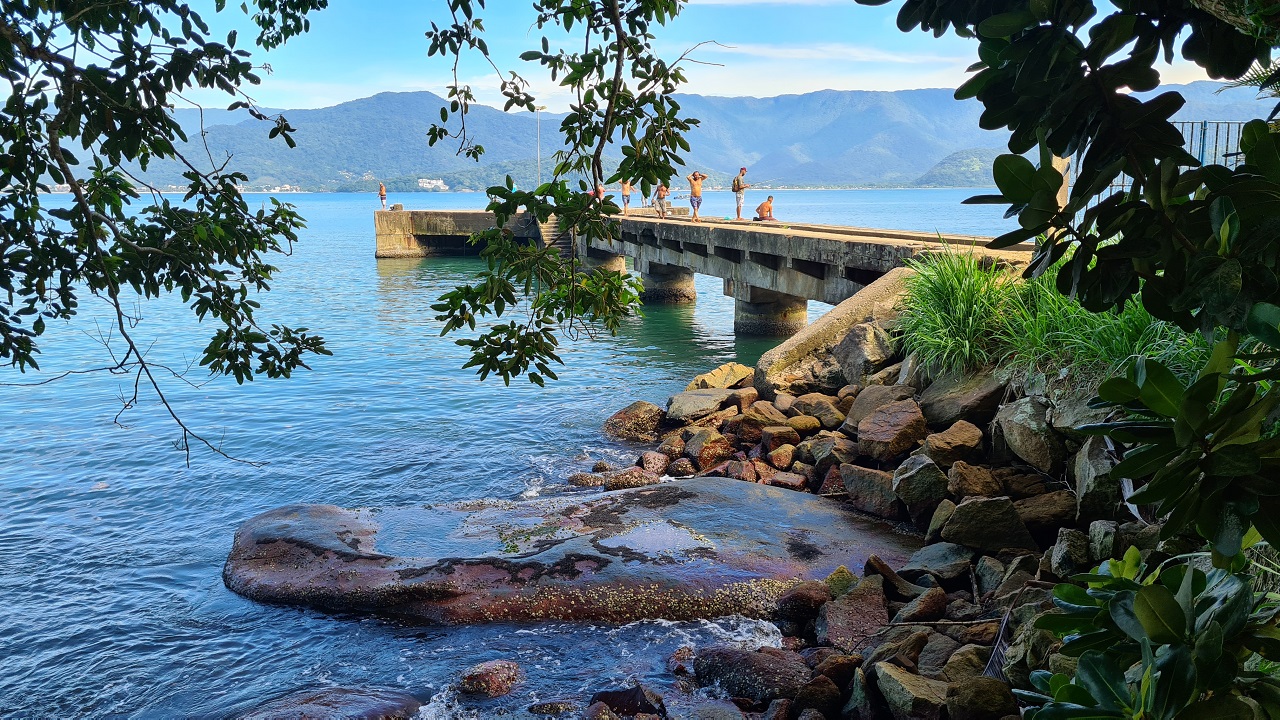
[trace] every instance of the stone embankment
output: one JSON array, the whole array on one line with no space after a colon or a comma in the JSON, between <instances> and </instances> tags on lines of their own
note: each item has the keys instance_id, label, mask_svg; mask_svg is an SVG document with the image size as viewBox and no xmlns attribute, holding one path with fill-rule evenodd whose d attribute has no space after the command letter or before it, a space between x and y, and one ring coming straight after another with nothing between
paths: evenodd
<instances>
[{"instance_id":1,"label":"stone embankment","mask_svg":"<svg viewBox=\"0 0 1280 720\"><path fill-rule=\"evenodd\" d=\"M969 377L934 377L913 358L897 356L892 336L907 269L890 273L749 367L729 364L699 376L662 406L639 400L607 419L605 433L636 444L638 456L632 468L598 467L568 478L573 485L614 491L531 502L369 513L324 506L295 506L263 514L240 528L224 574L229 587L252 598L344 610L373 610L444 622L550 618L614 620L709 617L730 612L770 618L783 633L782 647L685 647L668 661L676 687L695 697L719 697L699 717L781 720L1017 718L1019 709L1009 686L1024 687L1033 670L1069 671L1074 661L1056 653L1058 639L1032 624L1049 607L1052 585L1132 546L1148 555L1177 550L1157 543L1157 528L1132 519L1110 470L1117 459L1103 442L1074 428L1103 418L1080 397L1013 385L996 371ZM530 706L530 712L597 718L668 716L661 697L648 687ZM483 697L506 692L522 681L521 669L502 663L467 670L465 683Z\"/></svg>"}]
</instances>

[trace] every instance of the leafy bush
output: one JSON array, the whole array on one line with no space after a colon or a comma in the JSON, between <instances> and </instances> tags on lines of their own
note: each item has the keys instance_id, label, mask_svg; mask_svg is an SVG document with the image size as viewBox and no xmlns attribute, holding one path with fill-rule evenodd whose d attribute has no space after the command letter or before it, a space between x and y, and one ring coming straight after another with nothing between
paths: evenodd
<instances>
[{"instance_id":1,"label":"leafy bush","mask_svg":"<svg viewBox=\"0 0 1280 720\"><path fill-rule=\"evenodd\" d=\"M1193 375L1209 356L1209 345L1197 334L1185 332L1173 324L1156 319L1137 303L1129 303L1120 311L1094 314L1055 290L1051 274L1025 282L1005 270L987 265L971 253L949 252L930 255L907 264L918 273L907 281L907 293L899 326L903 351L916 353L923 363L936 371L965 371L992 365L1010 365L1054 375L1062 368L1071 367L1074 376L1089 384L1121 369L1134 355L1160 360L1182 377Z\"/></svg>"}]
</instances>

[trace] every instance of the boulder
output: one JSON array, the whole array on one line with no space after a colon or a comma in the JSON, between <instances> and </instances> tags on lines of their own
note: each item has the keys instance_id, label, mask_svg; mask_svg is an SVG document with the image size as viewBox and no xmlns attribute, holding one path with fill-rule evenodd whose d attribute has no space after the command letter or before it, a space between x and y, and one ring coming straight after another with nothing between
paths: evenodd
<instances>
[{"instance_id":1,"label":"boulder","mask_svg":"<svg viewBox=\"0 0 1280 720\"><path fill-rule=\"evenodd\" d=\"M646 451L639 456L636 465L647 471L661 475L665 472L672 459L662 452L652 451Z\"/></svg>"},{"instance_id":2,"label":"boulder","mask_svg":"<svg viewBox=\"0 0 1280 720\"><path fill-rule=\"evenodd\" d=\"M1059 644L1059 640L1052 632L1034 627L1038 614L1018 627L1005 653L1003 668L1006 678L1017 687L1027 687L1029 683L1030 673L1038 669L1044 669L1047 664L1048 657Z\"/></svg>"},{"instance_id":3,"label":"boulder","mask_svg":"<svg viewBox=\"0 0 1280 720\"><path fill-rule=\"evenodd\" d=\"M877 686L895 720L940 720L946 708L946 694L948 686L943 682L929 679L912 673L905 669L886 662L875 664L875 670Z\"/></svg>"},{"instance_id":4,"label":"boulder","mask_svg":"<svg viewBox=\"0 0 1280 720\"><path fill-rule=\"evenodd\" d=\"M862 386L858 384L850 384L841 388L837 393L837 399L840 401L844 401L848 399L856 398L857 394L861 391Z\"/></svg>"},{"instance_id":5,"label":"boulder","mask_svg":"<svg viewBox=\"0 0 1280 720\"><path fill-rule=\"evenodd\" d=\"M991 647L975 644L968 644L962 646L953 652L947 660L942 670L940 679L952 683L963 682L973 678L981 676L991 655Z\"/></svg>"},{"instance_id":6,"label":"boulder","mask_svg":"<svg viewBox=\"0 0 1280 720\"><path fill-rule=\"evenodd\" d=\"M681 457L672 461L667 468L667 474L673 477L689 477L697 474L697 469L692 460L686 457Z\"/></svg>"},{"instance_id":7,"label":"boulder","mask_svg":"<svg viewBox=\"0 0 1280 720\"><path fill-rule=\"evenodd\" d=\"M946 593L941 588L932 587L903 607L893 618L894 623L924 622L942 619L945 613L947 605Z\"/></svg>"},{"instance_id":8,"label":"boulder","mask_svg":"<svg viewBox=\"0 0 1280 720\"><path fill-rule=\"evenodd\" d=\"M932 544L940 541L942 529L953 513L956 507L955 503L949 500L942 500L932 515L925 533L925 542Z\"/></svg>"},{"instance_id":9,"label":"boulder","mask_svg":"<svg viewBox=\"0 0 1280 720\"><path fill-rule=\"evenodd\" d=\"M1076 497L1069 491L1065 489L1016 501L1014 505L1018 515L1034 539L1043 546L1051 544L1057 536L1059 528L1074 524L1076 512Z\"/></svg>"},{"instance_id":10,"label":"boulder","mask_svg":"<svg viewBox=\"0 0 1280 720\"><path fill-rule=\"evenodd\" d=\"M949 376L938 378L921 394L920 403L922 411L929 425L936 427L949 427L958 421L965 420L982 427L993 418L1006 392L1007 380L1003 375L992 372L981 372L971 376Z\"/></svg>"},{"instance_id":11,"label":"boulder","mask_svg":"<svg viewBox=\"0 0 1280 720\"><path fill-rule=\"evenodd\" d=\"M1006 569L1004 564L999 559L989 556L982 556L975 567L975 572L979 593L984 594L994 591L1003 581Z\"/></svg>"},{"instance_id":12,"label":"boulder","mask_svg":"<svg viewBox=\"0 0 1280 720\"><path fill-rule=\"evenodd\" d=\"M1102 437L1093 436L1086 439L1072 461L1077 503L1076 521L1083 524L1097 520L1113 520L1121 516L1122 498L1120 480L1109 474L1115 463Z\"/></svg>"},{"instance_id":13,"label":"boulder","mask_svg":"<svg viewBox=\"0 0 1280 720\"><path fill-rule=\"evenodd\" d=\"M921 653L928 643L933 631L926 627L906 625L908 626L894 626L874 639L875 647L871 649L864 662L865 667L872 668L880 662L888 662L897 666L913 670L915 669Z\"/></svg>"},{"instance_id":14,"label":"boulder","mask_svg":"<svg viewBox=\"0 0 1280 720\"><path fill-rule=\"evenodd\" d=\"M904 504L913 522L919 527L924 527L941 501L946 498L948 490L948 478L931 458L923 455L916 455L908 458L893 472L892 491Z\"/></svg>"},{"instance_id":15,"label":"boulder","mask_svg":"<svg viewBox=\"0 0 1280 720\"><path fill-rule=\"evenodd\" d=\"M948 491L956 500L961 500L967 497L989 497L1004 495L1004 488L994 477L992 473L988 468L971 465L963 461L956 461L951 467L948 473Z\"/></svg>"},{"instance_id":16,"label":"boulder","mask_svg":"<svg viewBox=\"0 0 1280 720\"><path fill-rule=\"evenodd\" d=\"M720 366L711 371L698 375L686 386L686 391L702 389L723 389L750 386L754 378L754 368L735 362L731 362Z\"/></svg>"},{"instance_id":17,"label":"boulder","mask_svg":"<svg viewBox=\"0 0 1280 720\"><path fill-rule=\"evenodd\" d=\"M767 484L777 473L778 469L770 465L765 461L756 459L751 461L755 471L756 477L756 481Z\"/></svg>"},{"instance_id":18,"label":"boulder","mask_svg":"<svg viewBox=\"0 0 1280 720\"><path fill-rule=\"evenodd\" d=\"M817 418L824 428L835 430L844 422L845 416L836 406L838 399L834 396L818 393L809 393L796 398L793 407L798 414Z\"/></svg>"},{"instance_id":19,"label":"boulder","mask_svg":"<svg viewBox=\"0 0 1280 720\"><path fill-rule=\"evenodd\" d=\"M830 678L822 674L818 674L801 688L794 698L792 705L792 712L800 713L802 718L804 712L811 710L818 712L818 718L836 718L842 705L841 698L842 693L840 687Z\"/></svg>"},{"instance_id":20,"label":"boulder","mask_svg":"<svg viewBox=\"0 0 1280 720\"><path fill-rule=\"evenodd\" d=\"M229 589L254 600L341 612L378 613L393 611L399 617L429 623L469 623L533 620L563 620L624 622L654 618L685 620L740 614L750 617L771 617L781 595L799 580L821 580L846 561L863 562L873 552L891 564L904 560L919 542L828 500L757 484L717 478L700 478L590 496L571 494L522 502L439 504L401 508L348 510L326 505L291 505L259 515L239 527L222 576Z\"/></svg>"},{"instance_id":21,"label":"boulder","mask_svg":"<svg viewBox=\"0 0 1280 720\"><path fill-rule=\"evenodd\" d=\"M1007 548L1036 549L1036 544L1019 517L1012 501L1006 497L988 498L971 497L959 503L941 531L942 540L994 553Z\"/></svg>"},{"instance_id":22,"label":"boulder","mask_svg":"<svg viewBox=\"0 0 1280 720\"><path fill-rule=\"evenodd\" d=\"M771 451L767 454L767 458L768 463L779 470L787 470L794 463L795 449L795 445L784 444Z\"/></svg>"},{"instance_id":23,"label":"boulder","mask_svg":"<svg viewBox=\"0 0 1280 720\"><path fill-rule=\"evenodd\" d=\"M863 573L864 576L878 575L884 578L884 585L887 597L897 600L913 600L925 592L927 588L916 585L902 577L878 556L872 555L868 557Z\"/></svg>"},{"instance_id":24,"label":"boulder","mask_svg":"<svg viewBox=\"0 0 1280 720\"><path fill-rule=\"evenodd\" d=\"M878 385L888 385L901 384L898 381L902 374L903 367L902 363L895 363L872 375L866 379L867 386Z\"/></svg>"},{"instance_id":25,"label":"boulder","mask_svg":"<svg viewBox=\"0 0 1280 720\"><path fill-rule=\"evenodd\" d=\"M848 503L859 510L889 520L899 520L906 516L905 509L893 491L893 475L888 473L851 464L841 464L839 468L846 492Z\"/></svg>"},{"instance_id":26,"label":"boulder","mask_svg":"<svg viewBox=\"0 0 1280 720\"><path fill-rule=\"evenodd\" d=\"M777 393L774 397L772 401L776 409L783 413L789 417L797 414L793 408L796 398L795 396L785 393Z\"/></svg>"},{"instance_id":27,"label":"boulder","mask_svg":"<svg viewBox=\"0 0 1280 720\"><path fill-rule=\"evenodd\" d=\"M540 702L530 705L526 709L530 714L556 716L565 715L571 712L579 705L573 700L562 699Z\"/></svg>"},{"instance_id":28,"label":"boulder","mask_svg":"<svg viewBox=\"0 0 1280 720\"><path fill-rule=\"evenodd\" d=\"M845 338L854 325L872 320L879 320L881 325L898 314L896 308L905 290L904 280L916 273L902 266L891 270L830 310L805 328L762 356L756 366L755 385L767 399L779 392L794 393L792 389L802 385L808 388L821 384L824 392L834 393L854 379L844 380L839 364L832 356L833 349ZM816 360L823 368L812 367Z\"/></svg>"},{"instance_id":29,"label":"boulder","mask_svg":"<svg viewBox=\"0 0 1280 720\"><path fill-rule=\"evenodd\" d=\"M809 484L809 480L806 476L794 472L778 471L768 478L767 483L772 486L794 491L803 491L807 489Z\"/></svg>"},{"instance_id":30,"label":"boulder","mask_svg":"<svg viewBox=\"0 0 1280 720\"><path fill-rule=\"evenodd\" d=\"M967 547L953 543L943 542L925 546L912 555L905 565L899 567L899 574L905 578L914 582L926 575L931 575L940 580L947 581L953 580L966 576L970 568L974 552Z\"/></svg>"},{"instance_id":31,"label":"boulder","mask_svg":"<svg viewBox=\"0 0 1280 720\"><path fill-rule=\"evenodd\" d=\"M693 461L699 469L706 470L733 456L734 449L727 439L719 433L710 429L704 429L697 432L686 444L684 455Z\"/></svg>"},{"instance_id":32,"label":"boulder","mask_svg":"<svg viewBox=\"0 0 1280 720\"><path fill-rule=\"evenodd\" d=\"M769 453L784 445L794 446L801 442L801 438L798 432L788 425L770 426L762 428L760 441L762 452Z\"/></svg>"},{"instance_id":33,"label":"boulder","mask_svg":"<svg viewBox=\"0 0 1280 720\"><path fill-rule=\"evenodd\" d=\"M1083 442L1087 437L1077 430L1080 426L1097 423L1105 422L1115 408L1092 408L1088 406L1090 395L1076 392L1069 392L1056 396L1049 410L1048 419L1049 424L1058 434L1077 442Z\"/></svg>"},{"instance_id":34,"label":"boulder","mask_svg":"<svg viewBox=\"0 0 1280 720\"><path fill-rule=\"evenodd\" d=\"M605 702L598 702L588 706L583 713L584 720L621 720L620 716L613 712Z\"/></svg>"},{"instance_id":35,"label":"boulder","mask_svg":"<svg viewBox=\"0 0 1280 720\"><path fill-rule=\"evenodd\" d=\"M850 382L865 384L868 377L890 365L894 356L893 342L884 328L873 322L864 322L852 326L848 332L832 350L832 354L841 367L844 375Z\"/></svg>"},{"instance_id":36,"label":"boulder","mask_svg":"<svg viewBox=\"0 0 1280 720\"><path fill-rule=\"evenodd\" d=\"M464 671L458 686L462 692L472 694L481 694L491 698L505 695L511 692L512 688L523 679L523 671L517 663L509 660L493 660L476 665Z\"/></svg>"},{"instance_id":37,"label":"boulder","mask_svg":"<svg viewBox=\"0 0 1280 720\"><path fill-rule=\"evenodd\" d=\"M1075 574L1088 571L1091 567L1089 549L1089 537L1083 532L1069 528L1061 528L1058 534L1057 540L1049 553L1051 572L1060 578L1065 579Z\"/></svg>"},{"instance_id":38,"label":"boulder","mask_svg":"<svg viewBox=\"0 0 1280 720\"><path fill-rule=\"evenodd\" d=\"M856 436L858 425L867 416L881 407L896 402L913 398L915 394L915 389L908 386L887 386L882 385L866 387L858 394L850 408L845 420L840 430L849 436Z\"/></svg>"},{"instance_id":39,"label":"boulder","mask_svg":"<svg viewBox=\"0 0 1280 720\"><path fill-rule=\"evenodd\" d=\"M685 445L685 440L677 433L669 436L663 440L656 450L668 457L670 461L674 461L683 456Z\"/></svg>"},{"instance_id":40,"label":"boulder","mask_svg":"<svg viewBox=\"0 0 1280 720\"><path fill-rule=\"evenodd\" d=\"M798 415L788 418L787 424L803 437L807 437L816 433L822 429L822 422L815 417L806 415Z\"/></svg>"},{"instance_id":41,"label":"boulder","mask_svg":"<svg viewBox=\"0 0 1280 720\"><path fill-rule=\"evenodd\" d=\"M882 462L890 462L913 450L927 434L925 420L914 400L907 399L886 404L867 415L858 424L858 448L860 453Z\"/></svg>"},{"instance_id":42,"label":"boulder","mask_svg":"<svg viewBox=\"0 0 1280 720\"><path fill-rule=\"evenodd\" d=\"M959 642L940 632L934 632L929 635L929 640L921 651L917 661L917 669L920 674L932 679L945 680L942 674L948 659L962 646Z\"/></svg>"},{"instance_id":43,"label":"boulder","mask_svg":"<svg viewBox=\"0 0 1280 720\"><path fill-rule=\"evenodd\" d=\"M1088 528L1089 548L1090 560L1095 563L1100 563L1115 556L1117 550L1116 543L1118 531L1118 523L1114 521L1098 520L1091 523Z\"/></svg>"},{"instance_id":44,"label":"boulder","mask_svg":"<svg viewBox=\"0 0 1280 720\"><path fill-rule=\"evenodd\" d=\"M830 678L842 691L848 688L863 660L862 656L857 654L849 655L836 653L827 657L815 666L815 673Z\"/></svg>"},{"instance_id":45,"label":"boulder","mask_svg":"<svg viewBox=\"0 0 1280 720\"><path fill-rule=\"evenodd\" d=\"M741 442L748 444L754 444L760 442L763 428L773 426L786 426L788 418L769 402L765 401L758 401L745 410L738 419L736 432Z\"/></svg>"},{"instance_id":46,"label":"boulder","mask_svg":"<svg viewBox=\"0 0 1280 720\"><path fill-rule=\"evenodd\" d=\"M919 391L926 390L931 381L931 376L928 369L916 353L909 353L900 364L896 384L910 386Z\"/></svg>"},{"instance_id":47,"label":"boulder","mask_svg":"<svg viewBox=\"0 0 1280 720\"><path fill-rule=\"evenodd\" d=\"M743 412L753 404L759 400L759 392L751 386L745 388L735 389L729 396L726 402L727 406L737 410L738 413Z\"/></svg>"},{"instance_id":48,"label":"boulder","mask_svg":"<svg viewBox=\"0 0 1280 720\"><path fill-rule=\"evenodd\" d=\"M597 692L588 700L588 705L592 706L598 703L604 703L612 712L622 717L634 717L641 714L646 714L658 717L665 717L667 713L664 702L660 694L641 685L637 685L626 689Z\"/></svg>"},{"instance_id":49,"label":"boulder","mask_svg":"<svg viewBox=\"0 0 1280 720\"><path fill-rule=\"evenodd\" d=\"M928 435L924 441L923 452L941 467L948 468L957 461L975 463L980 461L983 453L983 434L980 428L965 420L959 420L944 431Z\"/></svg>"},{"instance_id":50,"label":"boulder","mask_svg":"<svg viewBox=\"0 0 1280 720\"><path fill-rule=\"evenodd\" d=\"M671 421L679 423L690 423L720 410L732 394L732 390L722 389L705 389L682 392L672 396L668 401L666 414Z\"/></svg>"},{"instance_id":51,"label":"boulder","mask_svg":"<svg viewBox=\"0 0 1280 720\"><path fill-rule=\"evenodd\" d=\"M567 481L570 485L577 487L601 487L605 485L606 479L603 474L595 473L575 473L568 476Z\"/></svg>"},{"instance_id":52,"label":"boulder","mask_svg":"<svg viewBox=\"0 0 1280 720\"><path fill-rule=\"evenodd\" d=\"M654 442L658 440L659 429L667 416L666 412L655 404L643 401L636 401L609 417L604 423L603 430L606 434L622 439L638 442Z\"/></svg>"},{"instance_id":53,"label":"boulder","mask_svg":"<svg viewBox=\"0 0 1280 720\"><path fill-rule=\"evenodd\" d=\"M852 441L839 437L818 437L801 444L807 446L808 453L812 459L811 463L819 474L824 475L831 467L852 462L858 457L858 445ZM796 460L804 460L800 456Z\"/></svg>"},{"instance_id":54,"label":"boulder","mask_svg":"<svg viewBox=\"0 0 1280 720\"><path fill-rule=\"evenodd\" d=\"M276 720L300 718L365 718L371 720L408 720L416 716L422 704L416 697L407 693L393 690L358 688L326 688L297 692L273 700L238 716L238 720Z\"/></svg>"},{"instance_id":55,"label":"boulder","mask_svg":"<svg viewBox=\"0 0 1280 720\"><path fill-rule=\"evenodd\" d=\"M796 585L781 595L778 600L776 616L780 619L804 624L815 618L823 605L832 599L831 591L825 582L819 581L805 581Z\"/></svg>"},{"instance_id":56,"label":"boulder","mask_svg":"<svg viewBox=\"0 0 1280 720\"><path fill-rule=\"evenodd\" d=\"M847 653L856 652L868 638L872 637L888 624L889 619L884 591L884 580L879 575L864 578L848 592L821 607L815 627L817 640L820 644L829 644Z\"/></svg>"},{"instance_id":57,"label":"boulder","mask_svg":"<svg viewBox=\"0 0 1280 720\"><path fill-rule=\"evenodd\" d=\"M996 424L1005 443L1011 452L1039 471L1053 475L1061 471L1066 455L1066 449L1061 438L1052 430L1047 421L1048 406L1041 398L1025 397L1001 407L996 417Z\"/></svg>"},{"instance_id":58,"label":"boulder","mask_svg":"<svg viewBox=\"0 0 1280 720\"><path fill-rule=\"evenodd\" d=\"M632 467L623 470L605 474L605 480L604 487L608 490L619 490L637 488L661 483L661 477L656 473L640 467Z\"/></svg>"},{"instance_id":59,"label":"boulder","mask_svg":"<svg viewBox=\"0 0 1280 720\"><path fill-rule=\"evenodd\" d=\"M980 676L949 685L946 692L945 701L949 720L997 720L1009 716L1019 716L1019 707L1008 685L996 678Z\"/></svg>"},{"instance_id":60,"label":"boulder","mask_svg":"<svg viewBox=\"0 0 1280 720\"><path fill-rule=\"evenodd\" d=\"M694 663L695 673L698 685L704 687L716 685L729 696L745 698L757 703L762 703L778 698L793 698L811 679L812 673L801 656L794 652L768 647L753 651L727 646L714 646L697 651Z\"/></svg>"},{"instance_id":61,"label":"boulder","mask_svg":"<svg viewBox=\"0 0 1280 720\"><path fill-rule=\"evenodd\" d=\"M1021 500L1048 492L1044 477L1039 474L1024 472L1016 468L1005 467L992 469L992 475L1004 488L1004 493L1015 500Z\"/></svg>"}]
</instances>

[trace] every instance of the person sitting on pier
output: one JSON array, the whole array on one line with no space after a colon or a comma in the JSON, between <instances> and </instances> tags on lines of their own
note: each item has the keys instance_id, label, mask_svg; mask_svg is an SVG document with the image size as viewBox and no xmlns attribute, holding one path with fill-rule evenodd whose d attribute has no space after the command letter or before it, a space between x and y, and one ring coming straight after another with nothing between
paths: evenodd
<instances>
[{"instance_id":1,"label":"person sitting on pier","mask_svg":"<svg viewBox=\"0 0 1280 720\"><path fill-rule=\"evenodd\" d=\"M777 220L773 215L773 196L771 195L756 208L756 217L753 218L754 221L771 221L776 222Z\"/></svg>"},{"instance_id":2,"label":"person sitting on pier","mask_svg":"<svg viewBox=\"0 0 1280 720\"><path fill-rule=\"evenodd\" d=\"M690 202L692 209L692 222L701 222L699 215L699 209L702 203L702 186L703 182L708 176L698 171L695 171L686 177L690 184Z\"/></svg>"},{"instance_id":3,"label":"person sitting on pier","mask_svg":"<svg viewBox=\"0 0 1280 720\"><path fill-rule=\"evenodd\" d=\"M665 185L660 183L655 190L653 203L658 215L659 219L665 219L665 210L666 198L669 194L669 190Z\"/></svg>"}]
</instances>

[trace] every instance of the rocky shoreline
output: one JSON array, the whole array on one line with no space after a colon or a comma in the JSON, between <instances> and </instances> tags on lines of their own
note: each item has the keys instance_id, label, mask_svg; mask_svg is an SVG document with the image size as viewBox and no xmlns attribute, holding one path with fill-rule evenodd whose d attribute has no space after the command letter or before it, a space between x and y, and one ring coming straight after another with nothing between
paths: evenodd
<instances>
[{"instance_id":1,"label":"rocky shoreline","mask_svg":"<svg viewBox=\"0 0 1280 720\"><path fill-rule=\"evenodd\" d=\"M643 617L681 619L737 613L771 619L784 634L782 648L687 647L668 661L679 688L711 688L718 698L692 717L809 720L914 718L962 720L1019 716L1011 687L1025 687L1034 669L1070 670L1073 660L1056 653L1059 640L1032 622L1052 607L1052 585L1134 546L1148 556L1174 549L1157 544L1157 528L1133 519L1109 470L1117 460L1100 438L1081 435L1075 427L1104 418L1072 394L1012 385L1003 373L934 378L911 357L896 357L891 339L906 270L891 272L750 367L730 363L699 376L663 406L637 400L607 420L605 433L638 445L632 468L598 467L568 478L574 486L605 488L605 495L480 508L434 509L453 519L400 519L444 536L491 537L503 547L473 544L466 559L387 546L378 533L398 521L324 506L293 506L259 516L240 529L224 575L229 588L256 599L449 622L552 618L626 621ZM667 717L660 695L642 688L526 708L532 714L603 719ZM521 669L500 663L463 672L462 688L493 698L522 681ZM895 531L877 521L914 529L916 540Z\"/></svg>"}]
</instances>

